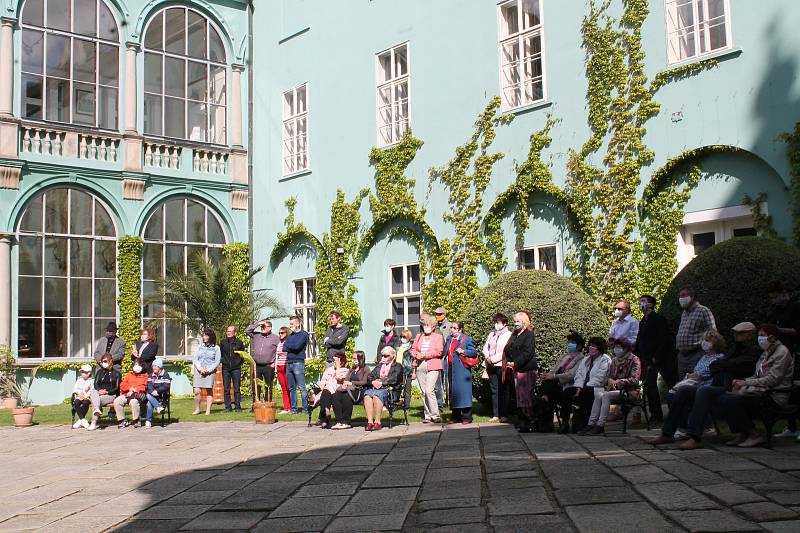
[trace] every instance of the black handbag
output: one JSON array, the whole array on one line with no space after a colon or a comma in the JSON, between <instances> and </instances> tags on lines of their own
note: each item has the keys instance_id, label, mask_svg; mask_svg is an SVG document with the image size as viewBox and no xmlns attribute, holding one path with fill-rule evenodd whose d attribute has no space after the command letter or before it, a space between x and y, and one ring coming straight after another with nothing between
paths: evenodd
<instances>
[{"instance_id":1,"label":"black handbag","mask_svg":"<svg viewBox=\"0 0 800 533\"><path fill-rule=\"evenodd\" d=\"M362 402L364 397L364 389L361 387L354 387L347 391L351 398L354 404L358 404Z\"/></svg>"}]
</instances>

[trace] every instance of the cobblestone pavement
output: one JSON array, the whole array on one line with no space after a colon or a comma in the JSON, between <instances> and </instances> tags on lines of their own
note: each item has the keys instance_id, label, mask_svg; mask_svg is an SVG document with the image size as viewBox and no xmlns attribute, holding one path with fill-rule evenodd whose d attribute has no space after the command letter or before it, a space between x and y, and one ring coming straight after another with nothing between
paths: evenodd
<instances>
[{"instance_id":1,"label":"cobblestone pavement","mask_svg":"<svg viewBox=\"0 0 800 533\"><path fill-rule=\"evenodd\" d=\"M132 531L141 532L251 530L268 532L407 531L585 532L622 531L800 531L800 445L790 441L778 444L774 450L715 448L686 452L675 448L657 449L642 443L634 434L587 437L531 434L520 436L509 426L490 425L449 428L419 424L367 433L359 428L347 431L326 431L296 423L259 426L243 423L176 424L164 428L119 430L114 427L92 433L58 426L0 430L2 481L0 488L0 531L39 529L61 533L95 531Z\"/></svg>"}]
</instances>

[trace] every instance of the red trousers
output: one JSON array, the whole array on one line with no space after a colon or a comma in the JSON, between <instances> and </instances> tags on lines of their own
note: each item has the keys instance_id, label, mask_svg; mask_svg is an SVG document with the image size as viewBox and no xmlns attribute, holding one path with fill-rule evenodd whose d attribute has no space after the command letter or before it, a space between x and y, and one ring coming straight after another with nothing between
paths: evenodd
<instances>
[{"instance_id":1,"label":"red trousers","mask_svg":"<svg viewBox=\"0 0 800 533\"><path fill-rule=\"evenodd\" d=\"M288 411L291 407L289 392L288 380L286 372L286 365L276 366L278 382L279 382L282 391L283 401L283 409Z\"/></svg>"}]
</instances>

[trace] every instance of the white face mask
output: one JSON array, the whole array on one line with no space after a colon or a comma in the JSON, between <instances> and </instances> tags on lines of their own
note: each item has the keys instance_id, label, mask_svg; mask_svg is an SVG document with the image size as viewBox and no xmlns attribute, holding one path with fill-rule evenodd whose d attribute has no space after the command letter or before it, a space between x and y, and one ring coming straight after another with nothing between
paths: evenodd
<instances>
[{"instance_id":1,"label":"white face mask","mask_svg":"<svg viewBox=\"0 0 800 533\"><path fill-rule=\"evenodd\" d=\"M423 329L424 333L427 334L431 334L432 332L432 328L428 326L425 326Z\"/></svg>"},{"instance_id":2,"label":"white face mask","mask_svg":"<svg viewBox=\"0 0 800 533\"><path fill-rule=\"evenodd\" d=\"M618 309L615 309L614 312L614 317L618 318L622 317L623 313L623 311Z\"/></svg>"},{"instance_id":3,"label":"white face mask","mask_svg":"<svg viewBox=\"0 0 800 533\"><path fill-rule=\"evenodd\" d=\"M701 343L701 347L703 351L708 352L712 349L713 345L710 341L704 340Z\"/></svg>"},{"instance_id":4,"label":"white face mask","mask_svg":"<svg viewBox=\"0 0 800 533\"><path fill-rule=\"evenodd\" d=\"M501 331L505 326L501 323L496 323L494 326L495 331Z\"/></svg>"},{"instance_id":5,"label":"white face mask","mask_svg":"<svg viewBox=\"0 0 800 533\"><path fill-rule=\"evenodd\" d=\"M679 299L679 303L682 308L687 308L691 302L692 298L687 296L685 297L680 297Z\"/></svg>"},{"instance_id":6,"label":"white face mask","mask_svg":"<svg viewBox=\"0 0 800 533\"><path fill-rule=\"evenodd\" d=\"M624 354L625 352L623 348L618 346L613 348L613 352L616 356L620 356Z\"/></svg>"},{"instance_id":7,"label":"white face mask","mask_svg":"<svg viewBox=\"0 0 800 533\"><path fill-rule=\"evenodd\" d=\"M142 371L143 370L141 365L134 365L133 368L134 373L141 373Z\"/></svg>"},{"instance_id":8,"label":"white face mask","mask_svg":"<svg viewBox=\"0 0 800 533\"><path fill-rule=\"evenodd\" d=\"M757 342L761 349L766 350L770 345L769 337L765 336L758 336Z\"/></svg>"},{"instance_id":9,"label":"white face mask","mask_svg":"<svg viewBox=\"0 0 800 533\"><path fill-rule=\"evenodd\" d=\"M140 336L142 342L144 342L148 341L149 337L147 334L144 334Z\"/></svg>"},{"instance_id":10,"label":"white face mask","mask_svg":"<svg viewBox=\"0 0 800 533\"><path fill-rule=\"evenodd\" d=\"M101 363L101 365L104 369L108 369L110 365L109 364L108 362L105 362Z\"/></svg>"},{"instance_id":11,"label":"white face mask","mask_svg":"<svg viewBox=\"0 0 800 533\"><path fill-rule=\"evenodd\" d=\"M384 365L388 363L388 358L384 356L384 357L381 358L380 361L381 364Z\"/></svg>"},{"instance_id":12,"label":"white face mask","mask_svg":"<svg viewBox=\"0 0 800 533\"><path fill-rule=\"evenodd\" d=\"M388 335L392 330L392 328L387 326L388 327L384 327L383 332Z\"/></svg>"}]
</instances>

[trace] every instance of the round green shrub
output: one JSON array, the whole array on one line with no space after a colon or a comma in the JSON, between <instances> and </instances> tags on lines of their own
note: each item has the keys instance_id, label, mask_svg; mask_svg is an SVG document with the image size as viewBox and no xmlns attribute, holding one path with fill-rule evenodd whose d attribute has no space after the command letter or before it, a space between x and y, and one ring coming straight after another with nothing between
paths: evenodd
<instances>
[{"instance_id":1,"label":"round green shrub","mask_svg":"<svg viewBox=\"0 0 800 533\"><path fill-rule=\"evenodd\" d=\"M567 278L548 271L534 270L504 272L479 291L463 317L466 332L473 336L479 351L493 327L492 316L499 312L508 316L511 324L514 311L524 309L531 313L536 339L537 362L540 368L550 368L566 348L566 336L574 330L586 338L597 335L605 338L608 334L609 323L605 315L587 293ZM477 380L474 392L476 396L483 401L487 400L488 389Z\"/></svg>"},{"instance_id":2,"label":"round green shrub","mask_svg":"<svg viewBox=\"0 0 800 533\"><path fill-rule=\"evenodd\" d=\"M710 308L715 318L718 330L730 341L732 336L730 328L739 322L750 321L758 324L765 321L770 309L767 287L773 280L782 282L794 294L800 287L800 250L777 239L761 237L737 237L711 247L701 253L676 275L666 292L661 307L663 313L676 331L680 320L681 310L678 301L679 290L684 287L693 288L700 303Z\"/></svg>"}]
</instances>

